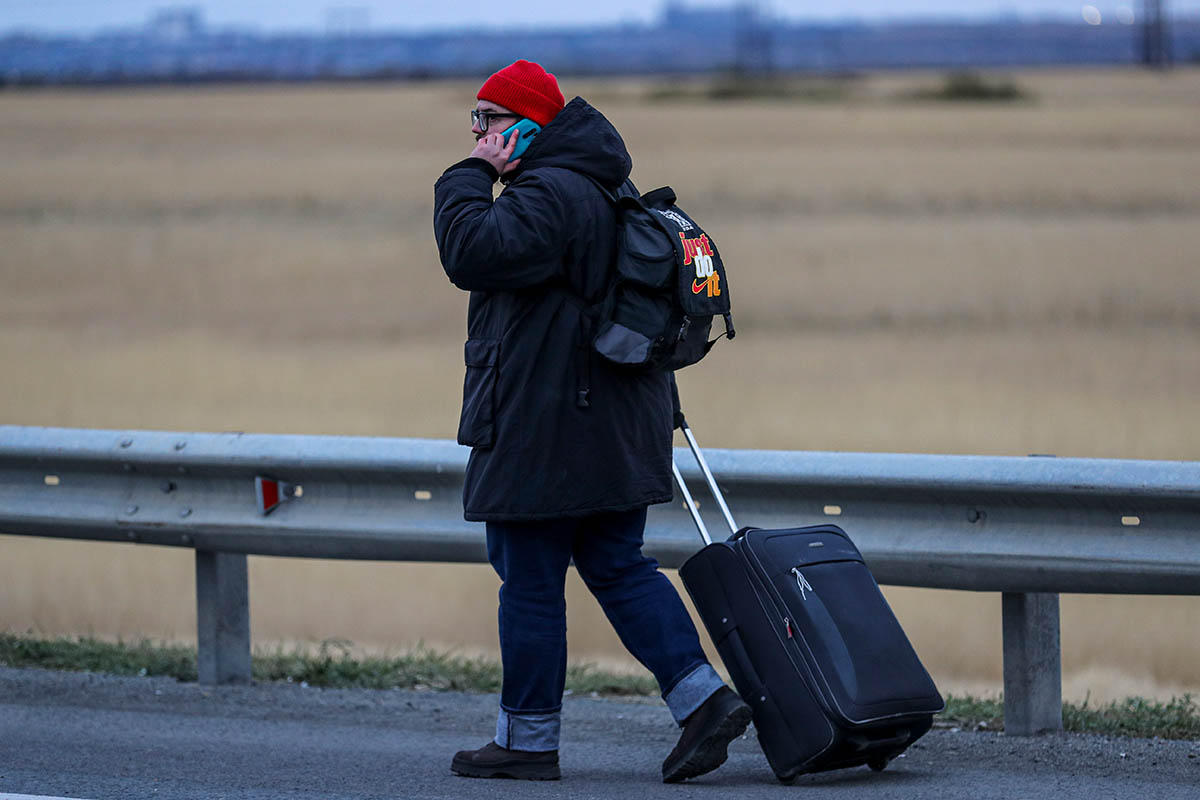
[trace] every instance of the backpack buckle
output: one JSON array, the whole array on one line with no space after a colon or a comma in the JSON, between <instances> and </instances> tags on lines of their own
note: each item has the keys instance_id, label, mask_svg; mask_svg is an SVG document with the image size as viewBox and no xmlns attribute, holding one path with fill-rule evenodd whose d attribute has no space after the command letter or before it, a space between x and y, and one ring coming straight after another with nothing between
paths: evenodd
<instances>
[{"instance_id":1,"label":"backpack buckle","mask_svg":"<svg viewBox=\"0 0 1200 800\"><path fill-rule=\"evenodd\" d=\"M691 323L691 318L688 316L684 316L683 321L677 336L676 342L682 342L687 336Z\"/></svg>"},{"instance_id":2,"label":"backpack buckle","mask_svg":"<svg viewBox=\"0 0 1200 800\"><path fill-rule=\"evenodd\" d=\"M588 400L589 390L587 389L582 389L577 392L577 406L581 408L586 408L591 407Z\"/></svg>"}]
</instances>

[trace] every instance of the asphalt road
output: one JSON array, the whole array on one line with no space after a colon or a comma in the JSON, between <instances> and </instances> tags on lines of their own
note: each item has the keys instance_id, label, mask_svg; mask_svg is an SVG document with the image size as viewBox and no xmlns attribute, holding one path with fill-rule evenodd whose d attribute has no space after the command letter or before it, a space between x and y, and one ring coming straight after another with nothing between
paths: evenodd
<instances>
[{"instance_id":1,"label":"asphalt road","mask_svg":"<svg viewBox=\"0 0 1200 800\"><path fill-rule=\"evenodd\" d=\"M563 781L548 783L472 780L451 775L448 763L454 750L484 744L494 726L495 696L407 691L322 690L281 683L215 689L171 680L0 668L0 796L30 795L107 800L169 799L230 800L520 797L623 798L833 798L1013 800L1017 798L1051 798L1196 800L1200 795L1200 743L1065 735L1020 739L989 732L934 730L881 774L863 768L800 778L792 788L776 782L751 732L731 745L729 761L718 771L678 786L661 784L660 764L678 736L663 703L568 697L561 754Z\"/></svg>"}]
</instances>

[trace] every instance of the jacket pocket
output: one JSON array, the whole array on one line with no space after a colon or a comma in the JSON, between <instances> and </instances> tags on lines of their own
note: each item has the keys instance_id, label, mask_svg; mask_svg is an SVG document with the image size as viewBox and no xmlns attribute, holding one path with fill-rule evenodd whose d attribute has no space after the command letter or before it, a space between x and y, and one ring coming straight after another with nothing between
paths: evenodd
<instances>
[{"instance_id":1,"label":"jacket pocket","mask_svg":"<svg viewBox=\"0 0 1200 800\"><path fill-rule=\"evenodd\" d=\"M459 444L474 447L486 448L493 446L495 435L495 388L497 363L500 339L469 339L465 346L466 375L464 382L463 404L457 438Z\"/></svg>"}]
</instances>

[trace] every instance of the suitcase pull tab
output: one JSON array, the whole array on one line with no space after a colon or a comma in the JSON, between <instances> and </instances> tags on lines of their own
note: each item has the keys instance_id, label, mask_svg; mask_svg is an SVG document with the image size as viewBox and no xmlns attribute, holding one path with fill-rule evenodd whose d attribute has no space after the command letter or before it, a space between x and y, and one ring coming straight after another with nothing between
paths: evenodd
<instances>
[{"instance_id":1,"label":"suitcase pull tab","mask_svg":"<svg viewBox=\"0 0 1200 800\"><path fill-rule=\"evenodd\" d=\"M802 595L802 599L806 600L806 591L813 591L812 587L804 577L797 567L793 567L790 572L795 575L797 583Z\"/></svg>"},{"instance_id":2,"label":"suitcase pull tab","mask_svg":"<svg viewBox=\"0 0 1200 800\"><path fill-rule=\"evenodd\" d=\"M794 630L790 622L790 618L784 617L784 623L787 636L788 639L792 639L794 636Z\"/></svg>"}]
</instances>

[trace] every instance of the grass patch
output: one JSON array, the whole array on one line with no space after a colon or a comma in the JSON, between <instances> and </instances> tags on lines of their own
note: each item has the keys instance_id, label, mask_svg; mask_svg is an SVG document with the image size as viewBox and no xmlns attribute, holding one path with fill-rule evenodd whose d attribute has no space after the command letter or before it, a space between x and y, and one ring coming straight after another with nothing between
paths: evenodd
<instances>
[{"instance_id":1,"label":"grass patch","mask_svg":"<svg viewBox=\"0 0 1200 800\"><path fill-rule=\"evenodd\" d=\"M1162 702L1133 697L1094 708L1087 699L1082 703L1064 702L1063 707L1063 726L1067 732L1146 738L1157 737L1167 739L1190 740L1200 739L1200 707L1190 695L1186 695ZM946 697L946 709L939 717L940 723L954 725L965 730L1004 730L1003 699L983 699L951 696Z\"/></svg>"},{"instance_id":2,"label":"grass patch","mask_svg":"<svg viewBox=\"0 0 1200 800\"><path fill-rule=\"evenodd\" d=\"M0 632L0 666L21 667L36 667L59 670L100 672L128 676L168 676L183 681L197 681L196 649L181 645L158 644L146 639L135 643L107 642L87 637L51 639L28 638Z\"/></svg>"},{"instance_id":3,"label":"grass patch","mask_svg":"<svg viewBox=\"0 0 1200 800\"><path fill-rule=\"evenodd\" d=\"M313 651L303 648L255 652L252 657L252 675L255 680L296 682L324 688L414 689L473 692L499 692L501 685L501 665L493 659L462 656L419 647L401 655L355 656L348 641L326 640ZM193 647L155 643L149 640L108 642L88 637L43 639L0 633L0 666L98 672L129 676L162 676L186 682L197 681L196 651ZM613 696L658 695L657 685L650 675L629 675L606 672L589 663L568 666L566 688L577 694L599 694Z\"/></svg>"},{"instance_id":4,"label":"grass patch","mask_svg":"<svg viewBox=\"0 0 1200 800\"><path fill-rule=\"evenodd\" d=\"M489 692L500 690L501 665L492 660L441 653L421 647L401 656L371 655L356 657L350 652L350 643L337 640L329 640L321 643L315 653L297 649L287 652L279 649L272 653L259 652L252 656L252 674L256 680L299 682L322 688L359 688L382 689L402 688Z\"/></svg>"},{"instance_id":5,"label":"grass patch","mask_svg":"<svg viewBox=\"0 0 1200 800\"><path fill-rule=\"evenodd\" d=\"M645 99L652 102L673 101L727 102L748 100L789 101L803 103L841 102L851 98L858 77L852 74L803 78L783 76L759 75L729 72L707 80L656 84L647 89Z\"/></svg>"},{"instance_id":6,"label":"grass patch","mask_svg":"<svg viewBox=\"0 0 1200 800\"><path fill-rule=\"evenodd\" d=\"M679 80L652 84L645 89L643 99L650 102L700 102L775 101L805 104L883 101L889 98L914 101L953 102L1030 102L1036 99L1034 94L1011 78L985 75L975 71L966 70L948 73L935 85L896 90L894 94L873 93L858 73L818 75L761 75L733 72L722 73L706 79Z\"/></svg>"},{"instance_id":7,"label":"grass patch","mask_svg":"<svg viewBox=\"0 0 1200 800\"><path fill-rule=\"evenodd\" d=\"M905 95L908 99L953 102L1005 102L1028 101L1033 99L1032 95L1010 78L990 78L974 71L960 71L947 74L938 87L917 89Z\"/></svg>"},{"instance_id":8,"label":"grass patch","mask_svg":"<svg viewBox=\"0 0 1200 800\"><path fill-rule=\"evenodd\" d=\"M251 663L255 680L291 682L326 688L408 689L496 693L501 687L501 665L494 659L462 656L419 647L403 655L355 656L348 641L328 640L313 651L302 648L255 653ZM88 637L43 639L0 633L0 666L98 672L129 676L164 676L191 683L196 680L196 649L181 645L162 645L145 639L135 643L107 642ZM1064 729L1070 732L1164 739L1200 739L1200 708L1189 694L1162 703L1135 697L1103 706L1067 703L1063 706ZM568 667L565 687L572 693L611 696L657 696L658 688L650 674L613 674L588 663ZM967 730L1003 730L1003 700L950 695L937 722Z\"/></svg>"},{"instance_id":9,"label":"grass patch","mask_svg":"<svg viewBox=\"0 0 1200 800\"><path fill-rule=\"evenodd\" d=\"M983 699L966 696L947 695L945 698L946 708L937 718L937 722L942 725L951 725L967 730L1003 730L1003 701L999 699Z\"/></svg>"},{"instance_id":10,"label":"grass patch","mask_svg":"<svg viewBox=\"0 0 1200 800\"><path fill-rule=\"evenodd\" d=\"M1165 703L1134 697L1092 709L1087 701L1078 705L1066 703L1063 709L1064 728L1068 731L1132 737L1158 737L1166 739L1200 740L1200 708L1189 694L1174 698Z\"/></svg>"}]
</instances>

